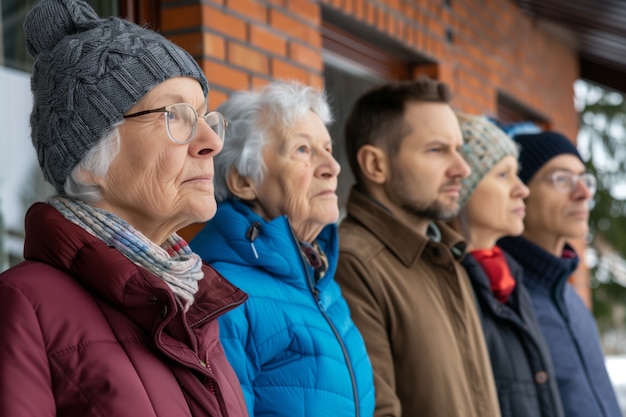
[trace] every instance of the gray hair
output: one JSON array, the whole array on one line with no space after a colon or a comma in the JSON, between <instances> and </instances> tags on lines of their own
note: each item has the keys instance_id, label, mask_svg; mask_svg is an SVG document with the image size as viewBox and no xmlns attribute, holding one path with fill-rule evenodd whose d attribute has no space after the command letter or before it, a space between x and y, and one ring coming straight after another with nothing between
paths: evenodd
<instances>
[{"instance_id":1,"label":"gray hair","mask_svg":"<svg viewBox=\"0 0 626 417\"><path fill-rule=\"evenodd\" d=\"M262 183L266 169L262 157L262 151L269 141L283 129L293 127L311 111L317 115L327 125L332 122L332 115L324 92L292 81L275 81L258 90L236 92L217 108L228 119L228 127L222 151L214 158L215 168L215 195L218 202L234 198L227 185L226 180L231 169L236 169L239 174L250 179L257 184Z\"/></svg>"},{"instance_id":2,"label":"gray hair","mask_svg":"<svg viewBox=\"0 0 626 417\"><path fill-rule=\"evenodd\" d=\"M96 176L106 176L112 162L119 153L121 146L121 137L119 127L122 122L113 126L111 130L105 133L101 139L97 141L96 145L92 147L72 170L64 184L64 191L66 195L83 201L88 204L102 200L102 193L100 187L95 184L85 182L82 173L89 172Z\"/></svg>"}]
</instances>

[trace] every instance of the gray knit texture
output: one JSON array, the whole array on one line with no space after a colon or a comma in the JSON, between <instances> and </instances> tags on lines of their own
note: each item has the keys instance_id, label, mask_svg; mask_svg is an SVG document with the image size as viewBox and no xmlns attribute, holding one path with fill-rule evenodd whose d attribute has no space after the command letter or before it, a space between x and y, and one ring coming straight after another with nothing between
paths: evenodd
<instances>
[{"instance_id":1,"label":"gray knit texture","mask_svg":"<svg viewBox=\"0 0 626 417\"><path fill-rule=\"evenodd\" d=\"M507 156L518 158L518 147L515 143L506 133L485 117L461 114L457 114L459 121L464 141L461 153L472 170L471 174L462 180L462 187L459 200L460 208L464 207L475 189L480 182L491 170L494 166Z\"/></svg>"},{"instance_id":2,"label":"gray knit texture","mask_svg":"<svg viewBox=\"0 0 626 417\"><path fill-rule=\"evenodd\" d=\"M72 170L92 147L117 123L123 120L123 115L148 92L163 81L178 76L186 76L198 79L206 96L209 84L196 61L184 50L157 33L116 17L101 19L86 2L78 0L42 0L27 14L24 24L27 49L34 60L31 82L34 104L30 119L32 139L44 177L62 194L65 182Z\"/></svg>"}]
</instances>

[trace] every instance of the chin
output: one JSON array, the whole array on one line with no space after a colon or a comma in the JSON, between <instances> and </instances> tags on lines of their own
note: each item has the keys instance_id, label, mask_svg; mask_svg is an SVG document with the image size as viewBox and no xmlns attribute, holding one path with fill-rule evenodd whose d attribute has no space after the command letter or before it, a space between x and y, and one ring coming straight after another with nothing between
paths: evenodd
<instances>
[{"instance_id":1,"label":"chin","mask_svg":"<svg viewBox=\"0 0 626 417\"><path fill-rule=\"evenodd\" d=\"M339 209L336 203L334 204L330 204L325 207L318 207L316 211L314 208L310 213L314 215L310 217L315 217L320 223L329 224L336 222L339 217Z\"/></svg>"},{"instance_id":2,"label":"chin","mask_svg":"<svg viewBox=\"0 0 626 417\"><path fill-rule=\"evenodd\" d=\"M568 230L567 236L572 239L583 239L587 237L589 231L588 227L583 227L585 228L580 228L576 229Z\"/></svg>"},{"instance_id":3,"label":"chin","mask_svg":"<svg viewBox=\"0 0 626 417\"><path fill-rule=\"evenodd\" d=\"M192 206L192 212L191 212L193 219L192 223L204 222L210 220L215 216L217 209L217 204L213 198L212 201L209 201L202 204L202 201L196 202L194 205L198 208L194 210ZM200 206L196 206L199 204L201 204Z\"/></svg>"}]
</instances>

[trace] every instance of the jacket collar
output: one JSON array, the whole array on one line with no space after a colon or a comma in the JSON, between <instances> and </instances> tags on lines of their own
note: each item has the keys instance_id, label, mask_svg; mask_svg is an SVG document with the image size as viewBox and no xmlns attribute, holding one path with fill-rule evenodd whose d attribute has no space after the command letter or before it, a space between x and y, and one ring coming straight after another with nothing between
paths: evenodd
<instances>
[{"instance_id":1,"label":"jacket collar","mask_svg":"<svg viewBox=\"0 0 626 417\"><path fill-rule=\"evenodd\" d=\"M557 257L553 255L545 250L522 236L504 238L498 241L498 245L516 259L523 268L526 280L530 283L548 288L552 288L559 284L560 281L566 280L577 267L579 259L574 250L570 245L566 245L564 251L570 252L575 255L572 257Z\"/></svg>"},{"instance_id":2,"label":"jacket collar","mask_svg":"<svg viewBox=\"0 0 626 417\"><path fill-rule=\"evenodd\" d=\"M216 214L195 237L189 245L208 262L214 263L219 270L222 262L258 269L295 286L309 285L302 281L303 268L309 267L300 251L298 242L293 232L288 218L284 215L268 221L262 218L243 202L238 200L227 200L220 203ZM316 239L328 260L328 269L325 276L333 277L336 271L338 252L338 239L337 226L333 224L324 227ZM251 233L252 226L256 228L255 232ZM329 280L321 279L320 284Z\"/></svg>"},{"instance_id":3,"label":"jacket collar","mask_svg":"<svg viewBox=\"0 0 626 417\"><path fill-rule=\"evenodd\" d=\"M115 306L147 330L152 331L155 318L145 312L150 309L149 301L154 297L167 305L167 312L159 311L161 318L178 312L178 304L173 294L165 282L145 269L136 265L124 256L118 250L108 246L100 239L92 235L79 226L67 220L53 207L44 203L35 203L27 212L25 223L26 237L24 251L25 259L43 262L70 274L91 292ZM205 276L199 283L199 289L195 296L195 300L186 316L190 324L207 320L242 303L248 296L224 279L208 265L203 265Z\"/></svg>"},{"instance_id":4,"label":"jacket collar","mask_svg":"<svg viewBox=\"0 0 626 417\"><path fill-rule=\"evenodd\" d=\"M455 259L460 260L465 255L466 243L452 228L443 222L434 221L430 224L426 236L409 229L386 208L370 196L353 187L350 193L347 205L348 216L352 218L376 237L406 266L410 266L419 260L427 244L438 240L441 244L449 248Z\"/></svg>"}]
</instances>

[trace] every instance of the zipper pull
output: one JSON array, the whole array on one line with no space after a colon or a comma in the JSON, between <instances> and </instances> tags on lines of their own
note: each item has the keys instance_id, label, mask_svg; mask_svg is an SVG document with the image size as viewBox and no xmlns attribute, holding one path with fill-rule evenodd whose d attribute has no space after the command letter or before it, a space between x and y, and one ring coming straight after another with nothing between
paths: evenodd
<instances>
[{"instance_id":1,"label":"zipper pull","mask_svg":"<svg viewBox=\"0 0 626 417\"><path fill-rule=\"evenodd\" d=\"M254 245L254 242L258 237L260 235L261 225L259 222L254 222L248 229L246 232L246 238L251 241L250 242L252 250L256 259L258 259L259 258L258 253Z\"/></svg>"}]
</instances>

